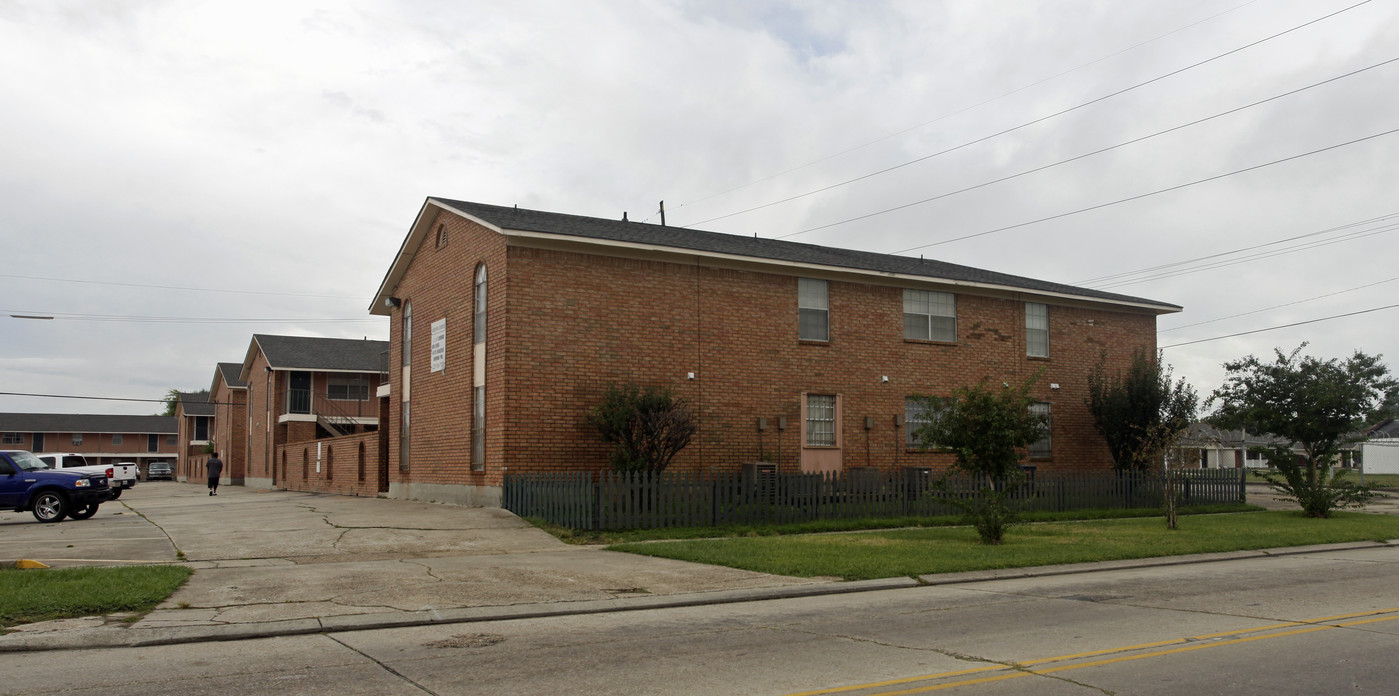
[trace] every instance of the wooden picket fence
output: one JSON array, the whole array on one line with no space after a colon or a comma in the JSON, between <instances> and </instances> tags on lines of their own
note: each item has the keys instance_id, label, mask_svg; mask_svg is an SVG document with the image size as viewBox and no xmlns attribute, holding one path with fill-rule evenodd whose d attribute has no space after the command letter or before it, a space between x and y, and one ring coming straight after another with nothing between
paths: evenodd
<instances>
[{"instance_id":1,"label":"wooden picket fence","mask_svg":"<svg viewBox=\"0 0 1399 696\"><path fill-rule=\"evenodd\" d=\"M825 519L954 515L960 511L950 500L977 496L983 484L961 474L944 475L916 469L891 470L855 469L836 473L675 472L658 475L606 472L525 473L506 476L503 488L503 508L523 517L536 517L561 526L581 530L608 530L700 526L781 524ZM1158 474L1121 474L1109 472L1034 472L1011 494L1019 509L1030 511L1063 511L1085 509L1160 507L1162 499L1162 477ZM1180 505L1244 502L1245 472L1241 469L1174 471Z\"/></svg>"}]
</instances>

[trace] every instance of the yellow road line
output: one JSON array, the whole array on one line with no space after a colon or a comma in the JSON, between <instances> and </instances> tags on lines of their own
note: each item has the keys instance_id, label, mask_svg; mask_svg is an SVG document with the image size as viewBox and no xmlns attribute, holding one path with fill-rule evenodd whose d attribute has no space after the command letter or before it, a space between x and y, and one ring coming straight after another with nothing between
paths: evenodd
<instances>
[{"instance_id":1,"label":"yellow road line","mask_svg":"<svg viewBox=\"0 0 1399 696\"><path fill-rule=\"evenodd\" d=\"M1175 654L1266 639L1297 635L1336 628L1388 621L1399 619L1399 607L1351 613L1295 622L1288 622L1246 629L1227 631L1039 659L1017 663L1013 666L997 664L984 667L789 694L786 696L813 696L865 690L931 680L1050 664L1095 656L1176 645L1181 647L1137 655L1126 655L1109 659L1045 669L1019 671L1014 673L899 691L880 692L879 696L899 696L1011 679ZM1181 645L1222 637L1269 631L1305 625L1299 630L1190 645ZM1373 617L1344 623L1330 623L1339 620L1359 617Z\"/></svg>"}]
</instances>

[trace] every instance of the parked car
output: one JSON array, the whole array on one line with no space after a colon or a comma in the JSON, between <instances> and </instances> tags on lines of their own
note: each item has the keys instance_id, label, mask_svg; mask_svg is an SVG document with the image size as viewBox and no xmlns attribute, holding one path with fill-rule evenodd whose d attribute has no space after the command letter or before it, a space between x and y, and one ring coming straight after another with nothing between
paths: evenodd
<instances>
[{"instance_id":1,"label":"parked car","mask_svg":"<svg viewBox=\"0 0 1399 696\"><path fill-rule=\"evenodd\" d=\"M153 462L148 465L147 472L147 481L160 480L174 480L173 469L169 463L165 462Z\"/></svg>"},{"instance_id":2,"label":"parked car","mask_svg":"<svg viewBox=\"0 0 1399 696\"><path fill-rule=\"evenodd\" d=\"M103 474L84 471L53 469L30 452L19 450L0 451L0 508L18 511L31 511L35 518L42 523L60 522L65 516L80 520L91 518L97 512L99 505L109 499L108 478Z\"/></svg>"},{"instance_id":3,"label":"parked car","mask_svg":"<svg viewBox=\"0 0 1399 696\"><path fill-rule=\"evenodd\" d=\"M109 479L110 499L118 499L123 491L136 485L138 477L138 466L133 462L126 462L110 465L90 465L82 453L46 453L36 456L53 469L73 469L96 473L104 473Z\"/></svg>"}]
</instances>

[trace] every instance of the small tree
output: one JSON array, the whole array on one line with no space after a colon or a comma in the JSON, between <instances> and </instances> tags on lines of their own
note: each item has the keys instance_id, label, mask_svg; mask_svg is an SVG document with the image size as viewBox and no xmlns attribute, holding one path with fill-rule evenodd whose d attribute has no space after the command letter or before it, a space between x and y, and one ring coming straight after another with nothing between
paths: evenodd
<instances>
[{"instance_id":1,"label":"small tree","mask_svg":"<svg viewBox=\"0 0 1399 696\"><path fill-rule=\"evenodd\" d=\"M1009 504L1008 495L1024 478L1020 466L1028 446L1043 436L1045 417L1030 412L1031 399L1029 390L1037 378L1033 377L1022 386L1014 388L1004 385L998 392L988 389L984 380L975 386L959 388L952 404L920 396L925 412L937 415L917 430L915 435L924 446L952 450L956 456L956 466L984 483L979 497L971 501L956 501L962 508L965 516L976 528L983 544L1001 544L1006 526L1015 523L1015 515Z\"/></svg>"},{"instance_id":2,"label":"small tree","mask_svg":"<svg viewBox=\"0 0 1399 696\"><path fill-rule=\"evenodd\" d=\"M1194 419L1198 408L1198 393L1182 379L1172 383L1172 367L1165 366L1159 353L1153 361L1146 350L1136 349L1126 374L1107 372L1107 356L1105 351L1089 376L1089 395L1086 402L1096 427L1107 443L1116 470L1141 472L1161 467L1163 475L1164 510L1168 529L1177 529L1174 479L1169 472L1166 454Z\"/></svg>"},{"instance_id":3,"label":"small tree","mask_svg":"<svg viewBox=\"0 0 1399 696\"><path fill-rule=\"evenodd\" d=\"M603 440L614 446L610 464L615 471L661 473L679 451L688 445L697 428L684 401L674 396L669 389L661 387L642 387L632 384L610 386L599 404L588 412L586 417L589 425L597 429Z\"/></svg>"},{"instance_id":4,"label":"small tree","mask_svg":"<svg viewBox=\"0 0 1399 696\"><path fill-rule=\"evenodd\" d=\"M1211 420L1222 427L1245 428L1282 438L1282 444L1261 448L1277 471L1264 476L1275 488L1296 500L1308 516L1326 518L1336 509L1364 505L1372 495L1369 487L1344 480L1344 475L1331 476L1342 447L1361 438L1358 430L1386 402L1392 402L1399 385L1376 355L1372 357L1358 351L1345 362L1334 359L1324 361L1300 354L1306 342L1287 355L1276 349L1273 362L1263 362L1253 355L1223 364L1227 372L1225 384L1213 392L1209 403L1220 402L1220 407ZM1293 449L1301 449L1300 458Z\"/></svg>"}]
</instances>

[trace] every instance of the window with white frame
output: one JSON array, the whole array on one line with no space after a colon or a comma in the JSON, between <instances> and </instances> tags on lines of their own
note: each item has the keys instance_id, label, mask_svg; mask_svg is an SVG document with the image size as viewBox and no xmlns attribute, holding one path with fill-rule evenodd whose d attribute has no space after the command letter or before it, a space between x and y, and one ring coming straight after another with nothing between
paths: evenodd
<instances>
[{"instance_id":1,"label":"window with white frame","mask_svg":"<svg viewBox=\"0 0 1399 696\"><path fill-rule=\"evenodd\" d=\"M18 445L22 444L22 437L21 433L5 432L0 437L0 444L7 445Z\"/></svg>"},{"instance_id":2,"label":"window with white frame","mask_svg":"<svg viewBox=\"0 0 1399 696\"><path fill-rule=\"evenodd\" d=\"M406 367L411 365L412 316L411 303L404 301L403 306L401 352L401 364Z\"/></svg>"},{"instance_id":3,"label":"window with white frame","mask_svg":"<svg viewBox=\"0 0 1399 696\"><path fill-rule=\"evenodd\" d=\"M836 447L836 395L808 394L806 398L807 402L806 417L806 447Z\"/></svg>"},{"instance_id":4,"label":"window with white frame","mask_svg":"<svg viewBox=\"0 0 1399 696\"><path fill-rule=\"evenodd\" d=\"M950 397L927 397L911 396L906 398L905 424L906 428L906 447L910 449L924 449L922 438L919 433L920 429L937 421L956 401ZM932 443L926 447L933 450L938 447L937 443Z\"/></svg>"},{"instance_id":5,"label":"window with white frame","mask_svg":"<svg viewBox=\"0 0 1399 696\"><path fill-rule=\"evenodd\" d=\"M1027 346L1027 355L1031 357L1049 357L1049 318L1047 305L1040 303L1031 303L1027 302L1025 306Z\"/></svg>"},{"instance_id":6,"label":"window with white frame","mask_svg":"<svg viewBox=\"0 0 1399 696\"><path fill-rule=\"evenodd\" d=\"M369 401L369 379L363 375L330 375L327 380L327 398L333 401Z\"/></svg>"},{"instance_id":7,"label":"window with white frame","mask_svg":"<svg viewBox=\"0 0 1399 696\"><path fill-rule=\"evenodd\" d=\"M1052 456L1051 439L1051 404L1046 402L1034 402L1029 407L1030 414L1042 416L1042 435L1040 439L1030 444L1028 448L1028 453L1031 458L1048 458Z\"/></svg>"},{"instance_id":8,"label":"window with white frame","mask_svg":"<svg viewBox=\"0 0 1399 696\"><path fill-rule=\"evenodd\" d=\"M123 445L123 434L112 434L112 445Z\"/></svg>"},{"instance_id":9,"label":"window with white frame","mask_svg":"<svg viewBox=\"0 0 1399 696\"><path fill-rule=\"evenodd\" d=\"M905 289L903 293L904 309L904 338L911 340L924 340L944 342L956 342L956 295L949 293L921 290Z\"/></svg>"},{"instance_id":10,"label":"window with white frame","mask_svg":"<svg viewBox=\"0 0 1399 696\"><path fill-rule=\"evenodd\" d=\"M799 306L799 340L829 341L829 311L828 284L826 280L800 278L798 282Z\"/></svg>"},{"instance_id":11,"label":"window with white frame","mask_svg":"<svg viewBox=\"0 0 1399 696\"><path fill-rule=\"evenodd\" d=\"M209 425L210 427L210 417L204 416L194 416L193 438L190 438L194 441L206 441L210 440Z\"/></svg>"},{"instance_id":12,"label":"window with white frame","mask_svg":"<svg viewBox=\"0 0 1399 696\"><path fill-rule=\"evenodd\" d=\"M73 433L72 436L72 443L74 446L78 446L82 444L84 435L81 433Z\"/></svg>"}]
</instances>

